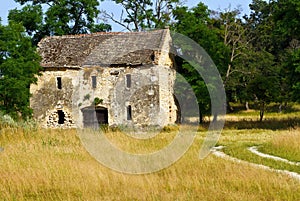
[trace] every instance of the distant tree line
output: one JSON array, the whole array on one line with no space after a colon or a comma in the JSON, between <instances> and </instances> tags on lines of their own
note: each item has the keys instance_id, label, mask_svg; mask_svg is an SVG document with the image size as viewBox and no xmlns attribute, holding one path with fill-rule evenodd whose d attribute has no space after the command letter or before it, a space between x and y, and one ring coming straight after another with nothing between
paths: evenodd
<instances>
[{"instance_id":1,"label":"distant tree line","mask_svg":"<svg viewBox=\"0 0 300 201\"><path fill-rule=\"evenodd\" d=\"M267 2L263 0L253 0L249 6L251 11L249 15L241 16L241 10L237 8L220 11L210 10L205 4L201 3L192 8L188 8L179 0L132 0L128 1L112 0L123 9L120 17L101 9L100 1L94 0L14 0L21 5L21 9L14 9L9 11L8 20L8 26L0 25L0 110L15 117L24 118L29 117L31 113L29 105L29 86L36 81L36 77L41 69L39 65L40 59L36 52L36 45L45 36L89 33L103 31L113 31L110 22L118 24L128 31L140 31L163 28L169 26L171 30L182 34L192 39L204 48L214 61L222 77L227 97L227 108L230 113L231 109L230 102L240 102L248 106L248 102L254 102L258 104L260 109L260 116L262 121L267 103L276 102L285 105L289 102L300 101L300 0L271 0ZM201 116L209 114L211 108L207 88L203 80L189 63L177 57L177 69L191 85L196 95L201 112Z\"/></svg>"}]
</instances>

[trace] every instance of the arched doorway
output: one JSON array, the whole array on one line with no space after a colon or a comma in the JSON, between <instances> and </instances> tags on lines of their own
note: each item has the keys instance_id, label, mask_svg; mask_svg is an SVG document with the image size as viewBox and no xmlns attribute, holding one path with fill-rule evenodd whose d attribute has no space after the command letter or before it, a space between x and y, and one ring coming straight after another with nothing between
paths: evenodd
<instances>
[{"instance_id":1,"label":"arched doorway","mask_svg":"<svg viewBox=\"0 0 300 201\"><path fill-rule=\"evenodd\" d=\"M108 124L108 109L104 107L98 106L100 107L88 107L84 108L81 110L83 114L83 123L84 127L88 127L97 128L99 125Z\"/></svg>"}]
</instances>

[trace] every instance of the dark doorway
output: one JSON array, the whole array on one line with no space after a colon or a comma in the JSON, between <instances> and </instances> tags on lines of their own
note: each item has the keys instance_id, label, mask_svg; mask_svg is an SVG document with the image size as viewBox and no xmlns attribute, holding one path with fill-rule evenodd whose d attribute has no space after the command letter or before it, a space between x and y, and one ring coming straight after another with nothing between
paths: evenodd
<instances>
[{"instance_id":1,"label":"dark doorway","mask_svg":"<svg viewBox=\"0 0 300 201\"><path fill-rule=\"evenodd\" d=\"M108 124L108 112L107 108L102 107L98 107L94 108L95 107L88 107L90 108L86 108L82 109L83 115L83 121L84 127L88 127L97 128L99 125Z\"/></svg>"},{"instance_id":2,"label":"dark doorway","mask_svg":"<svg viewBox=\"0 0 300 201\"><path fill-rule=\"evenodd\" d=\"M63 111L61 110L59 110L57 111L58 115L58 124L64 124L65 120L65 115Z\"/></svg>"}]
</instances>

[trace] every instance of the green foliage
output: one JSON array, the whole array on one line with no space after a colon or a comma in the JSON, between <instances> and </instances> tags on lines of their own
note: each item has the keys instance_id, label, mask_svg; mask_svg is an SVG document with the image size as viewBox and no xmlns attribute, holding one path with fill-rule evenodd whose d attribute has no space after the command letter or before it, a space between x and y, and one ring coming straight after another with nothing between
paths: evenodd
<instances>
[{"instance_id":1,"label":"green foliage","mask_svg":"<svg viewBox=\"0 0 300 201\"><path fill-rule=\"evenodd\" d=\"M176 23L172 27L173 30L186 36L190 38L200 45L211 57L214 62L220 71L223 72L228 63L228 50L224 45L222 40L218 34L218 30L213 28L214 21L210 18L211 12L209 11L207 6L200 2L195 8L189 9L186 7L180 7L174 10L174 16Z\"/></svg>"},{"instance_id":2,"label":"green foliage","mask_svg":"<svg viewBox=\"0 0 300 201\"><path fill-rule=\"evenodd\" d=\"M196 7L189 9L186 7L181 7L174 10L174 15L176 22L172 27L173 30L186 36L190 38L200 45L208 54L212 59L221 73L227 64L227 49L220 38L216 29L212 28L213 21L210 17L210 12L207 7L203 3L199 3ZM202 121L203 115L207 115L210 114L211 106L211 102L209 94L209 88L213 92L215 86L209 85L206 84L203 79L200 75L196 70L192 63L188 63L188 62L177 57L177 70L187 81L191 85L194 92L196 96L200 111L200 121ZM183 48L181 50L184 55L186 55L197 58L201 57L205 57L207 55L195 55L194 48L189 46L185 44L181 44ZM209 76L211 74L210 69L205 63L205 61L200 63L204 66L198 66L201 71L201 73L206 75L211 80L216 78Z\"/></svg>"},{"instance_id":3,"label":"green foliage","mask_svg":"<svg viewBox=\"0 0 300 201\"><path fill-rule=\"evenodd\" d=\"M20 10L16 9L10 10L8 18L9 22L10 21L22 22L23 26L25 27L26 31L30 36L34 34L42 25L43 18L43 14L41 5L33 5L35 6L26 5Z\"/></svg>"},{"instance_id":4,"label":"green foliage","mask_svg":"<svg viewBox=\"0 0 300 201\"><path fill-rule=\"evenodd\" d=\"M260 120L262 121L263 119L266 105L272 101L277 102L280 94L280 85L278 75L278 69L274 63L274 59L273 55L265 51L254 52L251 63L253 62L255 66L254 70L252 73L246 88L249 98L253 97L252 98L258 102L260 106Z\"/></svg>"},{"instance_id":5,"label":"green foliage","mask_svg":"<svg viewBox=\"0 0 300 201\"><path fill-rule=\"evenodd\" d=\"M91 26L90 31L91 32L93 33L98 32L107 32L112 31L112 29L111 25L103 23L99 23L101 24L95 24Z\"/></svg>"},{"instance_id":6,"label":"green foliage","mask_svg":"<svg viewBox=\"0 0 300 201\"><path fill-rule=\"evenodd\" d=\"M61 0L59 1L54 1L45 14L46 14L45 23L51 35L77 34L82 33L87 33L88 28L93 24L94 20L97 16L99 12L96 6L99 6L99 2L95 0L88 0L90 1L82 0L73 1L69 0Z\"/></svg>"},{"instance_id":7,"label":"green foliage","mask_svg":"<svg viewBox=\"0 0 300 201\"><path fill-rule=\"evenodd\" d=\"M289 42L293 39L300 39L300 28L299 30L300 22L300 2L296 0L278 0L276 1L271 4L273 8L274 12L274 16L273 17L276 27L277 36L278 39L282 39L281 42L282 42L281 47L284 48L289 45Z\"/></svg>"},{"instance_id":8,"label":"green foliage","mask_svg":"<svg viewBox=\"0 0 300 201\"><path fill-rule=\"evenodd\" d=\"M97 8L99 5L99 1L95 0L75 0L77 1L69 0L36 0L15 0L22 5L26 5L20 10L16 9L10 11L8 18L11 21L22 23L26 30L29 35L33 35L33 41L36 45L44 36L55 35L78 34L82 34L92 32L103 31L107 31L112 30L110 26L103 23L97 24L95 22L95 18L98 16L99 12ZM42 6L45 10L44 14Z\"/></svg>"},{"instance_id":9,"label":"green foliage","mask_svg":"<svg viewBox=\"0 0 300 201\"><path fill-rule=\"evenodd\" d=\"M115 19L113 15L111 15L104 11L104 17L109 19L117 23L125 28L130 31L139 31L147 29L163 28L170 23L173 8L179 4L180 0L157 0L153 1L147 0L140 0L136 1L128 0L122 1L124 0L112 0L117 4L121 5L123 8L122 15L120 20ZM123 16L124 12L127 13L125 17Z\"/></svg>"},{"instance_id":10,"label":"green foliage","mask_svg":"<svg viewBox=\"0 0 300 201\"><path fill-rule=\"evenodd\" d=\"M84 97L83 101L91 99L90 98L90 94L86 94Z\"/></svg>"},{"instance_id":11,"label":"green foliage","mask_svg":"<svg viewBox=\"0 0 300 201\"><path fill-rule=\"evenodd\" d=\"M300 101L300 49L300 2L296 0L274 0L270 1L258 0L253 0L250 5L251 13L241 19L239 9L219 11L211 11L202 2L193 8L183 7L180 0L157 0L153 1L147 0L131 1L112 0L123 8L120 20L115 19L113 15L103 12L103 16L131 31L138 31L156 28L163 28L169 24L172 30L187 36L203 47L216 65L222 77L228 100L233 102L255 101L264 108L269 101L284 103L291 101ZM98 11L99 1L95 0L14 0L24 6L20 9L11 10L8 17L9 21L21 23L25 28L27 34L32 37L33 43L37 44L40 39L47 35L54 35L77 34L104 31L111 31L111 26L104 23L95 23L95 19L100 12ZM192 87L196 95L202 114L210 114L210 100L208 90L217 90L211 86L207 86L203 79L189 62L176 58L178 71ZM16 93L21 86L27 86L35 80L23 81L16 81L12 79L21 80L16 76L7 81L8 73L5 66L9 65L13 70L14 74L23 74L16 63L26 63L29 59L22 61L17 59L9 60L4 57L1 60L1 69L0 74L1 82L5 82L8 88ZM13 50L16 45L12 43L10 51L10 57L19 58L28 56ZM9 33L12 35L6 38L1 34L1 49L5 43L9 44L11 40L16 40L13 33ZM183 53L194 58L193 47L183 46ZM19 97L29 97L28 89L18 92ZM1 93L1 106L8 104ZM26 105L27 103L19 101L26 99L20 98L17 105ZM17 103L11 103L10 108L14 108ZM8 51L0 51L5 56ZM5 27L0 27L2 32ZM179 88L184 92L185 88ZM201 69L206 72L202 65ZM9 97L4 90L5 96ZM6 110L10 110L7 105ZM183 80L178 79L179 83Z\"/></svg>"},{"instance_id":12,"label":"green foliage","mask_svg":"<svg viewBox=\"0 0 300 201\"><path fill-rule=\"evenodd\" d=\"M97 97L95 98L94 99L94 103L93 101L94 105L102 104L103 103L103 99L101 99Z\"/></svg>"},{"instance_id":13,"label":"green foliage","mask_svg":"<svg viewBox=\"0 0 300 201\"><path fill-rule=\"evenodd\" d=\"M289 80L290 86L292 86L291 91L292 96L292 100L300 102L300 49L298 49L291 53L289 58L288 59L286 68L290 68Z\"/></svg>"},{"instance_id":14,"label":"green foliage","mask_svg":"<svg viewBox=\"0 0 300 201\"><path fill-rule=\"evenodd\" d=\"M2 75L0 79L0 110L7 114L11 115L12 117L16 118L20 117L25 118L31 115L31 110L29 106L29 102L30 92L29 90L30 84L35 83L37 80L36 76L41 68L39 64L40 58L36 52L36 48L32 46L30 38L25 35L25 30L20 24L11 23L7 26L0 25L0 69Z\"/></svg>"}]
</instances>

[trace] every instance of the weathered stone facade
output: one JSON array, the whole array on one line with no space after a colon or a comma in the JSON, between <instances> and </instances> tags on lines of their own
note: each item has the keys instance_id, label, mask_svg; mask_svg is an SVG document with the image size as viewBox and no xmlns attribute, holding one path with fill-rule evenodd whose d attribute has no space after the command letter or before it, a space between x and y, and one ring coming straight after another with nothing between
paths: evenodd
<instances>
[{"instance_id":1,"label":"weathered stone facade","mask_svg":"<svg viewBox=\"0 0 300 201\"><path fill-rule=\"evenodd\" d=\"M169 51L171 40L169 29L149 32L131 33L101 33L86 35L51 37L43 39L39 44L39 52L42 57L41 65L45 68L36 85L31 85L31 106L34 111L34 116L46 127L81 127L104 123L112 125L149 126L147 125L162 126L175 123L177 119L176 112L177 108L173 96L173 86L176 74Z\"/></svg>"}]
</instances>

